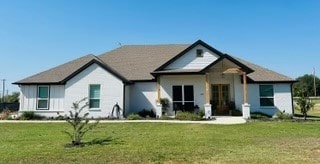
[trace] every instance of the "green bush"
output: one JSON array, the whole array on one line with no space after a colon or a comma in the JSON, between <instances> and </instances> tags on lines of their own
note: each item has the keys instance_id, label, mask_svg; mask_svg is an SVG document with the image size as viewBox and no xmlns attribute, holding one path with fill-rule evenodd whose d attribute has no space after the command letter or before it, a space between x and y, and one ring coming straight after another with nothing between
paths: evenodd
<instances>
[{"instance_id":1,"label":"green bush","mask_svg":"<svg viewBox=\"0 0 320 164\"><path fill-rule=\"evenodd\" d=\"M154 110L153 109L149 110L144 109L139 112L138 113L138 114L140 117L149 118L147 117L155 118L156 116L156 114Z\"/></svg>"},{"instance_id":2,"label":"green bush","mask_svg":"<svg viewBox=\"0 0 320 164\"><path fill-rule=\"evenodd\" d=\"M254 112L250 114L251 119L267 120L268 120L272 117L268 115L260 112Z\"/></svg>"},{"instance_id":3,"label":"green bush","mask_svg":"<svg viewBox=\"0 0 320 164\"><path fill-rule=\"evenodd\" d=\"M34 113L33 111L26 111L25 113L24 111L20 117L21 120L41 120L45 118L45 117Z\"/></svg>"},{"instance_id":4,"label":"green bush","mask_svg":"<svg viewBox=\"0 0 320 164\"><path fill-rule=\"evenodd\" d=\"M196 114L200 116L202 119L205 115L205 111L202 107L200 110L198 110Z\"/></svg>"},{"instance_id":5,"label":"green bush","mask_svg":"<svg viewBox=\"0 0 320 164\"><path fill-rule=\"evenodd\" d=\"M279 111L281 112L279 112L276 114L277 118L281 120L285 120L292 119L293 118L291 114L288 114L284 112Z\"/></svg>"},{"instance_id":6,"label":"green bush","mask_svg":"<svg viewBox=\"0 0 320 164\"><path fill-rule=\"evenodd\" d=\"M180 120L186 120L197 121L202 120L202 116L201 118L198 114L186 112L178 112L175 117L175 119Z\"/></svg>"},{"instance_id":7,"label":"green bush","mask_svg":"<svg viewBox=\"0 0 320 164\"><path fill-rule=\"evenodd\" d=\"M131 114L127 116L127 119L130 120L141 120L142 118L140 115L136 114Z\"/></svg>"},{"instance_id":8,"label":"green bush","mask_svg":"<svg viewBox=\"0 0 320 164\"><path fill-rule=\"evenodd\" d=\"M238 110L239 109L236 109L232 110L232 114L231 112L232 116L242 116L242 111Z\"/></svg>"}]
</instances>

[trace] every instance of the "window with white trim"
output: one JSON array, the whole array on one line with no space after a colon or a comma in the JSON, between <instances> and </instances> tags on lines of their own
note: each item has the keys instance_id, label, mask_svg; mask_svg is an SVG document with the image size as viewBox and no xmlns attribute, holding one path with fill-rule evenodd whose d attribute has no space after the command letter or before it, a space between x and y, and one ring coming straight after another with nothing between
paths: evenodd
<instances>
[{"instance_id":1,"label":"window with white trim","mask_svg":"<svg viewBox=\"0 0 320 164\"><path fill-rule=\"evenodd\" d=\"M48 110L49 108L49 95L50 91L48 90L50 90L49 86L38 86L37 93L37 109L40 110Z\"/></svg>"},{"instance_id":2,"label":"window with white trim","mask_svg":"<svg viewBox=\"0 0 320 164\"><path fill-rule=\"evenodd\" d=\"M265 107L273 107L274 105L274 86L272 85L261 85L259 86L260 96L260 106Z\"/></svg>"},{"instance_id":3,"label":"window with white trim","mask_svg":"<svg viewBox=\"0 0 320 164\"><path fill-rule=\"evenodd\" d=\"M89 108L91 109L95 109L100 108L100 84L92 84L90 85L89 86Z\"/></svg>"}]
</instances>

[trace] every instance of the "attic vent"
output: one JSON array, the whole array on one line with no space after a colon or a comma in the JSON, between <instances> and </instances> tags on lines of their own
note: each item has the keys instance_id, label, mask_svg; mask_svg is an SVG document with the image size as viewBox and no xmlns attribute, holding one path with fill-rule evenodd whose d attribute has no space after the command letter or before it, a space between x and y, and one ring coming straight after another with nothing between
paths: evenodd
<instances>
[{"instance_id":1,"label":"attic vent","mask_svg":"<svg viewBox=\"0 0 320 164\"><path fill-rule=\"evenodd\" d=\"M196 52L196 56L199 57L203 57L203 50L201 49L197 49Z\"/></svg>"}]
</instances>

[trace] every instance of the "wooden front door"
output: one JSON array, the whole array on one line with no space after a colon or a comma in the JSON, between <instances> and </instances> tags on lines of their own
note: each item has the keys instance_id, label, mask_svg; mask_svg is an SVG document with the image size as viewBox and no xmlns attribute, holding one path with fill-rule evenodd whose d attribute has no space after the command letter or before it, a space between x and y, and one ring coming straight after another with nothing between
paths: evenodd
<instances>
[{"instance_id":1,"label":"wooden front door","mask_svg":"<svg viewBox=\"0 0 320 164\"><path fill-rule=\"evenodd\" d=\"M212 111L214 114L223 115L228 115L229 113L230 94L230 85L228 84L215 84L211 86L212 95L211 98Z\"/></svg>"}]
</instances>

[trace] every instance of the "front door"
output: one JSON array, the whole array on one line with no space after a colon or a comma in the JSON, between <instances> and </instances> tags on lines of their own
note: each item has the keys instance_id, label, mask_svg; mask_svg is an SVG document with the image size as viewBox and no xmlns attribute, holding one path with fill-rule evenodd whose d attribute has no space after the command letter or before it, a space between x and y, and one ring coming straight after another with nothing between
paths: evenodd
<instances>
[{"instance_id":1,"label":"front door","mask_svg":"<svg viewBox=\"0 0 320 164\"><path fill-rule=\"evenodd\" d=\"M211 86L212 90L211 91L212 95L211 99L212 109L212 113L220 115L225 115L229 114L230 93L230 85L228 84L215 84Z\"/></svg>"},{"instance_id":2,"label":"front door","mask_svg":"<svg viewBox=\"0 0 320 164\"><path fill-rule=\"evenodd\" d=\"M192 85L174 85L176 86L172 86L172 94L173 106L173 110L175 111L179 110L192 112L194 109L194 89Z\"/></svg>"}]
</instances>

